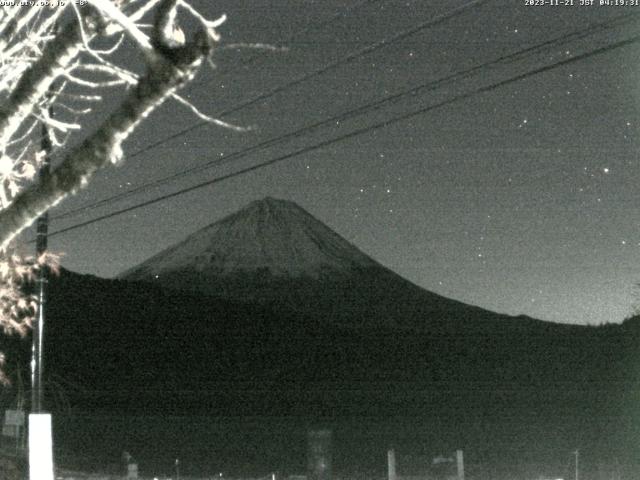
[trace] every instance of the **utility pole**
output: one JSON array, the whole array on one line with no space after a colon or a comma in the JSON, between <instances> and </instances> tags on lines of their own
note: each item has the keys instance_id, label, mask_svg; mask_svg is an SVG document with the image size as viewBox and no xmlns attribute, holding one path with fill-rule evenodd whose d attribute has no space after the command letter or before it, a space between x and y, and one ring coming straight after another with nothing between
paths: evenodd
<instances>
[{"instance_id":1,"label":"utility pole","mask_svg":"<svg viewBox=\"0 0 640 480\"><path fill-rule=\"evenodd\" d=\"M579 480L579 451L577 448L573 453L575 456L575 480Z\"/></svg>"},{"instance_id":2,"label":"utility pole","mask_svg":"<svg viewBox=\"0 0 640 480\"><path fill-rule=\"evenodd\" d=\"M332 431L329 429L313 429L308 431L307 436L307 474L309 480L332 480Z\"/></svg>"},{"instance_id":3,"label":"utility pole","mask_svg":"<svg viewBox=\"0 0 640 480\"><path fill-rule=\"evenodd\" d=\"M48 275L48 268L44 264L39 267L36 284L38 301L38 311L32 334L31 383L31 412L29 416L29 480L53 480L53 458L52 427L51 414L44 413L43 402L44 385L43 378L43 344ZM51 138L47 125L43 123L41 133L41 147L45 154L39 173L40 182L50 174L50 160L52 148ZM40 258L47 250L48 213L44 212L37 220L36 258ZM53 117L53 108L49 106L49 115Z\"/></svg>"},{"instance_id":4,"label":"utility pole","mask_svg":"<svg viewBox=\"0 0 640 480\"><path fill-rule=\"evenodd\" d=\"M456 450L456 455L457 475L457 479L460 480L465 480L465 478L463 452L462 450Z\"/></svg>"},{"instance_id":5,"label":"utility pole","mask_svg":"<svg viewBox=\"0 0 640 480\"><path fill-rule=\"evenodd\" d=\"M387 453L388 465L388 480L397 480L396 465L396 461L395 450L393 449L389 449Z\"/></svg>"},{"instance_id":6,"label":"utility pole","mask_svg":"<svg viewBox=\"0 0 640 480\"><path fill-rule=\"evenodd\" d=\"M37 318L33 327L32 344L31 375L32 373L31 413L41 413L43 409L43 370L44 366L43 359L43 346L46 300L47 295L48 269L44 264L38 271L36 283L38 306ZM43 123L41 135L41 147L45 154L39 173L39 178L41 182L50 175L50 159L52 148L51 140L47 125ZM48 245L48 211L37 218L36 237L36 259L46 252ZM53 114L51 106L49 108L49 116Z\"/></svg>"}]
</instances>

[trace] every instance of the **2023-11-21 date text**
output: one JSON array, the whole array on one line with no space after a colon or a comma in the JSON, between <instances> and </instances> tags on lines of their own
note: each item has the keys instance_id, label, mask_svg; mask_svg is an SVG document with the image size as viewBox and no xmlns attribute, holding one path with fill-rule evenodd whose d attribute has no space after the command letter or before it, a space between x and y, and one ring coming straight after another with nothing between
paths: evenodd
<instances>
[{"instance_id":1,"label":"2023-11-21 date text","mask_svg":"<svg viewBox=\"0 0 640 480\"><path fill-rule=\"evenodd\" d=\"M524 5L529 6L565 7L579 6L583 7L590 6L598 6L607 7L611 6L624 7L636 7L640 6L640 0L524 0Z\"/></svg>"}]
</instances>

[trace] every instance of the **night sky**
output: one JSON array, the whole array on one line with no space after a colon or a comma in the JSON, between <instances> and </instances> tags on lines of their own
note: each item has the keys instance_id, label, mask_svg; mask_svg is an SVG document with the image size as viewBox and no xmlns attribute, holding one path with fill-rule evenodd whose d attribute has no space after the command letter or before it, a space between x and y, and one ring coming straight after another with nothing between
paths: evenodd
<instances>
[{"instance_id":1,"label":"night sky","mask_svg":"<svg viewBox=\"0 0 640 480\"><path fill-rule=\"evenodd\" d=\"M89 188L52 210L53 217L184 170L213 162L210 168L143 191L129 197L51 221L54 231L370 126L423 108L425 113L365 132L237 177L52 237L51 248L64 253L64 267L109 278L256 199L271 196L295 201L379 262L428 290L492 310L560 322L593 324L622 321L640 300L640 246L638 134L640 123L640 44L633 43L592 55L587 53L638 35L640 6L557 5L527 6L524 0L488 0L369 53L352 55L470 3L462 0L225 0L191 2L211 18L226 12L229 21L220 29L224 44L260 42L288 48L284 51L221 49L215 55L216 70L206 69L183 93L209 115L237 109L223 119L255 129L242 134L206 124L148 150L142 149L200 121L183 107L171 102L152 115L127 144L125 164L102 171ZM360 116L343 119L278 144L220 164L219 160L237 151L400 92L445 78L449 79ZM337 62L350 54L352 59L239 110L234 107L293 80ZM583 54L583 59L535 74L527 73ZM522 79L485 91L473 92L520 75ZM512 54L545 42L548 46L513 58ZM549 42L575 32L583 32L564 41ZM616 22L604 23L619 16L631 16Z\"/></svg>"}]
</instances>

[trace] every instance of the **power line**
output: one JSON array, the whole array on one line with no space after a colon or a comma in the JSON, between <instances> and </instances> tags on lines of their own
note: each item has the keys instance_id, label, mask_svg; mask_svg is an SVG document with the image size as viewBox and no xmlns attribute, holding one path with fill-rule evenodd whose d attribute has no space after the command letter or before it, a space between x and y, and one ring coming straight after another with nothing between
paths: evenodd
<instances>
[{"instance_id":1,"label":"power line","mask_svg":"<svg viewBox=\"0 0 640 480\"><path fill-rule=\"evenodd\" d=\"M402 31L390 37L355 51L318 69L300 76L284 84L249 99L214 116L221 118L264 100L315 77L323 74L343 64L348 63L368 54L402 40L427 28L435 26L459 15L468 9L478 6L490 0L472 0L465 4L427 21L421 23L407 30ZM175 133L148 145L127 156L133 158L194 130L209 123L205 121L200 121Z\"/></svg>"},{"instance_id":2,"label":"power line","mask_svg":"<svg viewBox=\"0 0 640 480\"><path fill-rule=\"evenodd\" d=\"M602 22L589 25L584 28L498 58L440 78L397 93L344 112L339 113L282 135L277 136L233 153L223 158L217 158L210 161L139 186L129 190L97 201L53 217L55 219L67 218L78 214L131 196L148 188L158 186L193 173L198 172L227 163L235 159L242 158L255 151L269 147L290 139L299 137L320 127L349 119L380 108L384 105L410 95L421 93L431 92L447 82L466 78L488 67L521 59L544 50L591 34L596 31L605 29L620 22L626 22L636 19L640 14L631 14L618 17Z\"/></svg>"},{"instance_id":3,"label":"power line","mask_svg":"<svg viewBox=\"0 0 640 480\"><path fill-rule=\"evenodd\" d=\"M301 154L307 153L356 136L388 126L393 124L470 97L474 95L487 92L536 74L542 73L552 69L582 60L591 56L605 53L609 51L636 43L640 40L640 35L577 56L512 77L506 80L459 95L439 103L366 127L351 132L347 134L312 145L259 164L210 180L128 207L51 233L50 236L66 232L84 226L161 201L210 185L280 162Z\"/></svg>"},{"instance_id":4,"label":"power line","mask_svg":"<svg viewBox=\"0 0 640 480\"><path fill-rule=\"evenodd\" d=\"M472 1L429 20L421 23L411 28L351 53L319 69L301 76L291 81L239 104L218 114L220 118L260 101L316 76L320 75L336 67L354 60L365 55L403 39L429 27L435 26L459 15L468 9L487 2L489 0L472 0ZM183 135L201 126L208 124L206 121L201 121L169 136L152 143L127 156L130 158L137 156ZM69 216L73 213L69 212L54 218Z\"/></svg>"},{"instance_id":5,"label":"power line","mask_svg":"<svg viewBox=\"0 0 640 480\"><path fill-rule=\"evenodd\" d=\"M335 13L321 22L312 25L298 32L292 34L279 42L283 44L291 44L291 42L315 29L320 29L329 24L342 17L345 17L357 10L365 6L371 5L383 0L363 0L358 3L347 7L343 10ZM236 67L226 71L221 71L222 75L227 75L237 71L264 57L263 55L255 54L255 55L246 60Z\"/></svg>"},{"instance_id":6,"label":"power line","mask_svg":"<svg viewBox=\"0 0 640 480\"><path fill-rule=\"evenodd\" d=\"M638 35L579 55L550 64L462 94L435 104L385 120L370 126L361 128L335 138L323 141L255 165L167 194L71 226L50 233L49 237L64 233L153 204L211 185L275 164L302 154L308 153L351 138L387 127L396 123L404 121L476 95L489 92L504 86L547 71L583 60L592 56L599 55L640 42L640 35Z\"/></svg>"}]
</instances>

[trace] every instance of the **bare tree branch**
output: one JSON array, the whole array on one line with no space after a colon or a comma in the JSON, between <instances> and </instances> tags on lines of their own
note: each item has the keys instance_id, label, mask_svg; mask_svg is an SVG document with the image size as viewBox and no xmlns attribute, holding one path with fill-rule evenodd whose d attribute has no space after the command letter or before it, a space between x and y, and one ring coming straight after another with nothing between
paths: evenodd
<instances>
[{"instance_id":1,"label":"bare tree branch","mask_svg":"<svg viewBox=\"0 0 640 480\"><path fill-rule=\"evenodd\" d=\"M147 53L151 52L152 47L147 36L142 32L138 28L134 21L126 15L109 0L88 0L92 5L119 25L125 33L129 35L143 50L143 52Z\"/></svg>"},{"instance_id":2,"label":"bare tree branch","mask_svg":"<svg viewBox=\"0 0 640 480\"><path fill-rule=\"evenodd\" d=\"M6 248L10 241L22 230L28 226L41 214L71 193L84 186L97 170L109 163L117 163L122 155L121 147L122 143L148 114L160 105L177 89L192 78L204 59L208 56L210 49L209 35L199 31L192 42L182 47L172 47L164 43L165 36L156 34L154 46L158 54L151 62L146 73L122 103L99 128L80 145L68 154L60 165L42 182L26 189L16 197L11 205L0 213L0 248ZM161 3L160 16L171 17L172 8L167 8L167 4L176 4L170 0ZM156 21L156 25L166 25L166 22L161 19Z\"/></svg>"},{"instance_id":3,"label":"bare tree branch","mask_svg":"<svg viewBox=\"0 0 640 480\"><path fill-rule=\"evenodd\" d=\"M0 146L6 144L19 127L22 122L33 110L38 103L42 99L53 82L58 76L64 74L66 68L78 54L82 45L81 25L76 22L71 22L57 35L47 43L40 59L24 72L17 85L0 111ZM85 27L95 32L99 27L100 22L94 18L90 18Z\"/></svg>"},{"instance_id":4,"label":"bare tree branch","mask_svg":"<svg viewBox=\"0 0 640 480\"><path fill-rule=\"evenodd\" d=\"M24 335L30 329L36 310L35 298L25 293L22 285L45 265L55 268L55 259L47 255L36 259L17 254L12 240L41 214L72 193L85 186L97 170L110 163L116 163L122 158L122 144L142 121L169 97L184 105L197 117L228 128L239 129L202 113L190 102L177 94L177 90L192 78L203 62L208 59L212 44L219 39L216 29L226 18L209 21L184 0L87 0L91 3L81 8L68 2L77 16L61 27L57 26L64 9L27 9L0 5L0 331ZM103 100L107 87L121 86L125 91L125 98L101 123L97 129L66 154L52 173L35 181L36 173L46 156L40 138L36 139L36 125L46 125L50 145L61 147L74 132L82 131L79 117L93 111L78 105ZM144 60L147 69L142 75L117 64L118 60L105 57L118 50L125 41L133 44ZM188 43L177 23L178 8L201 27ZM157 12L149 34L143 32L150 21L142 18L153 9ZM114 41L94 47L94 39L108 39L112 36ZM4 358L0 352L0 383L8 380L1 366ZM51 104L58 105L55 118L48 112Z\"/></svg>"}]
</instances>

